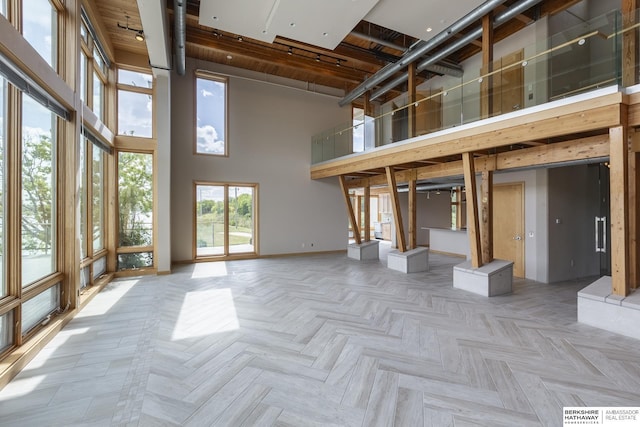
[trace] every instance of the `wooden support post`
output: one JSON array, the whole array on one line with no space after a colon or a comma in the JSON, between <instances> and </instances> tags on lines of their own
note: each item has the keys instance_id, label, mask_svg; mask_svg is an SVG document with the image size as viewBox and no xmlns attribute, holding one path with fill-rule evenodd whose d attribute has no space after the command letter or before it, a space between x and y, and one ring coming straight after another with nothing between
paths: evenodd
<instances>
[{"instance_id":1,"label":"wooden support post","mask_svg":"<svg viewBox=\"0 0 640 427\"><path fill-rule=\"evenodd\" d=\"M481 227L482 249L482 259L484 264L493 261L493 188L493 171L482 171L481 196Z\"/></svg>"},{"instance_id":2,"label":"wooden support post","mask_svg":"<svg viewBox=\"0 0 640 427\"><path fill-rule=\"evenodd\" d=\"M370 187L367 183L364 189L364 222L363 226L364 234L364 242L370 242L370 236L371 232L370 227L370 214L371 216L370 207Z\"/></svg>"},{"instance_id":3,"label":"wooden support post","mask_svg":"<svg viewBox=\"0 0 640 427\"><path fill-rule=\"evenodd\" d=\"M400 252L405 252L406 248L405 237L402 219L397 190L395 173L391 167L385 167L385 168L391 201L392 209L396 231L397 243L397 247Z\"/></svg>"},{"instance_id":4,"label":"wooden support post","mask_svg":"<svg viewBox=\"0 0 640 427\"><path fill-rule=\"evenodd\" d=\"M407 92L409 105L408 108L408 137L411 138L416 136L416 109L415 105L416 99L416 88L417 84L416 79L416 64L417 63L413 62L408 65L408 90Z\"/></svg>"},{"instance_id":5,"label":"wooden support post","mask_svg":"<svg viewBox=\"0 0 640 427\"><path fill-rule=\"evenodd\" d=\"M484 74L492 72L493 58L494 32L493 29L493 14L489 13L482 18L482 73ZM492 83L493 79L492 76L486 76L481 83L481 117L484 118L490 117L493 111Z\"/></svg>"},{"instance_id":6,"label":"wooden support post","mask_svg":"<svg viewBox=\"0 0 640 427\"><path fill-rule=\"evenodd\" d=\"M640 276L640 218L638 217L640 214L640 153L636 152L632 150L629 154L628 163L629 195L629 285L631 289L635 289L639 288Z\"/></svg>"},{"instance_id":7,"label":"wooden support post","mask_svg":"<svg viewBox=\"0 0 640 427\"><path fill-rule=\"evenodd\" d=\"M632 30L623 32L622 43L622 85L626 87L636 84L637 80L637 57L638 35L636 30ZM636 18L637 0L622 0L621 9L623 25L624 30L636 24Z\"/></svg>"},{"instance_id":8,"label":"wooden support post","mask_svg":"<svg viewBox=\"0 0 640 427\"><path fill-rule=\"evenodd\" d=\"M628 156L628 133L626 125L610 128L610 182L611 242L612 282L612 291L615 295L627 296L630 290L629 281L629 209Z\"/></svg>"},{"instance_id":9,"label":"wooden support post","mask_svg":"<svg viewBox=\"0 0 640 427\"><path fill-rule=\"evenodd\" d=\"M357 244L361 243L360 231L358 225L351 202L349 194L348 189L345 184L344 176L340 176L339 179L340 184L347 207L350 222L352 227L354 240Z\"/></svg>"},{"instance_id":10,"label":"wooden support post","mask_svg":"<svg viewBox=\"0 0 640 427\"><path fill-rule=\"evenodd\" d=\"M416 213L417 209L417 198L416 171L412 169L412 177L409 181L408 210L409 241L408 248L411 249L415 249L417 246L417 217Z\"/></svg>"},{"instance_id":11,"label":"wooden support post","mask_svg":"<svg viewBox=\"0 0 640 427\"><path fill-rule=\"evenodd\" d=\"M469 236L471 253L471 262L473 268L478 268L483 265L479 225L478 210L478 205L476 193L476 188L475 167L472 153L468 152L462 154L467 208L467 231Z\"/></svg>"}]
</instances>

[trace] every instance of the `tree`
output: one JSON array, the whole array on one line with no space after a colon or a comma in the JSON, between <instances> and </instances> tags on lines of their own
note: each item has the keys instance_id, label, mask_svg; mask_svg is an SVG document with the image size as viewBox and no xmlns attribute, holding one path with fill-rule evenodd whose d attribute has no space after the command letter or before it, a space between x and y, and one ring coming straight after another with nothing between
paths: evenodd
<instances>
[{"instance_id":1,"label":"tree","mask_svg":"<svg viewBox=\"0 0 640 427\"><path fill-rule=\"evenodd\" d=\"M119 246L147 246L152 244L153 185L152 155L139 153L119 152L118 175L119 232ZM121 254L119 264L125 268L147 266L150 259L147 253L135 253L133 254Z\"/></svg>"},{"instance_id":2,"label":"tree","mask_svg":"<svg viewBox=\"0 0 640 427\"><path fill-rule=\"evenodd\" d=\"M53 147L51 139L47 134L41 134L35 135L26 133L23 137L22 154L22 245L24 249L43 250L46 255L51 248L54 229L53 210L54 203L53 194L54 185L53 178Z\"/></svg>"}]
</instances>

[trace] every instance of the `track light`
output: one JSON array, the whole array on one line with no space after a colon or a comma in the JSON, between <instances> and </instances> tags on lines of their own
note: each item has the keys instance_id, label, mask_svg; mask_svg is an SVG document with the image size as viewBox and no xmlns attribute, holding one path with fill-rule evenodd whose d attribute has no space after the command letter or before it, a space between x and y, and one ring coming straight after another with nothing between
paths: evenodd
<instances>
[{"instance_id":1,"label":"track light","mask_svg":"<svg viewBox=\"0 0 640 427\"><path fill-rule=\"evenodd\" d=\"M320 56L321 55L317 54L315 60L316 62L320 62Z\"/></svg>"},{"instance_id":2,"label":"track light","mask_svg":"<svg viewBox=\"0 0 640 427\"><path fill-rule=\"evenodd\" d=\"M290 46L288 49L288 55L293 55L293 50Z\"/></svg>"},{"instance_id":3,"label":"track light","mask_svg":"<svg viewBox=\"0 0 640 427\"><path fill-rule=\"evenodd\" d=\"M126 15L125 16L126 20L126 24L124 25L123 25L118 22L117 23L117 27L123 29L134 32L137 34L134 36L137 41L144 41L145 39L143 30L130 27L128 23L130 17Z\"/></svg>"},{"instance_id":4,"label":"track light","mask_svg":"<svg viewBox=\"0 0 640 427\"><path fill-rule=\"evenodd\" d=\"M242 36L238 36L237 38L238 42L242 42L243 41L243 37Z\"/></svg>"},{"instance_id":5,"label":"track light","mask_svg":"<svg viewBox=\"0 0 640 427\"><path fill-rule=\"evenodd\" d=\"M339 67L341 66L341 60L339 59L337 59L336 66Z\"/></svg>"}]
</instances>

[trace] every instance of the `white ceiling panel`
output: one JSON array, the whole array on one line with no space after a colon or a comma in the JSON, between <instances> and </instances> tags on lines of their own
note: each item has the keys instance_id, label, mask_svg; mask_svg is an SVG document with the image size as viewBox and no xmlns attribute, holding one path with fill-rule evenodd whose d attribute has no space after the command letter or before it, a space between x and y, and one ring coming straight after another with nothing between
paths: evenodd
<instances>
[{"instance_id":1,"label":"white ceiling panel","mask_svg":"<svg viewBox=\"0 0 640 427\"><path fill-rule=\"evenodd\" d=\"M267 30L266 26L274 13L277 13L279 0L201 0L200 6L199 23L209 27L271 43L275 39L275 34Z\"/></svg>"},{"instance_id":2,"label":"white ceiling panel","mask_svg":"<svg viewBox=\"0 0 640 427\"><path fill-rule=\"evenodd\" d=\"M271 43L277 35L332 50L338 45L355 26L379 1L377 0L206 0L201 0L199 21L202 25Z\"/></svg>"},{"instance_id":3,"label":"white ceiling panel","mask_svg":"<svg viewBox=\"0 0 640 427\"><path fill-rule=\"evenodd\" d=\"M427 41L485 2L485 0L381 0L364 18L365 20L390 29ZM426 30L431 27L431 31Z\"/></svg>"},{"instance_id":4,"label":"white ceiling panel","mask_svg":"<svg viewBox=\"0 0 640 427\"><path fill-rule=\"evenodd\" d=\"M277 30L278 35L300 41L331 50L335 49L338 45L357 24L376 4L379 0L281 0L278 11L271 25Z\"/></svg>"}]
</instances>

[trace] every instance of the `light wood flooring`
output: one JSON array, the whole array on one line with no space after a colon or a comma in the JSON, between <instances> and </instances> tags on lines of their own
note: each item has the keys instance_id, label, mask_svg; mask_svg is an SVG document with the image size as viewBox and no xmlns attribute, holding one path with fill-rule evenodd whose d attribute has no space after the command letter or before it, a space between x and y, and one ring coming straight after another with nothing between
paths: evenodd
<instances>
[{"instance_id":1,"label":"light wood flooring","mask_svg":"<svg viewBox=\"0 0 640 427\"><path fill-rule=\"evenodd\" d=\"M462 260L431 253L429 272L406 275L386 268L383 261L358 262L337 254L180 266L173 275L122 279L109 284L0 394L0 425L5 426L320 426L560 426L562 406L640 406L640 342L576 323L576 292L586 284L576 282L548 285L516 279L514 294L489 299L452 288L452 266Z\"/></svg>"}]
</instances>

